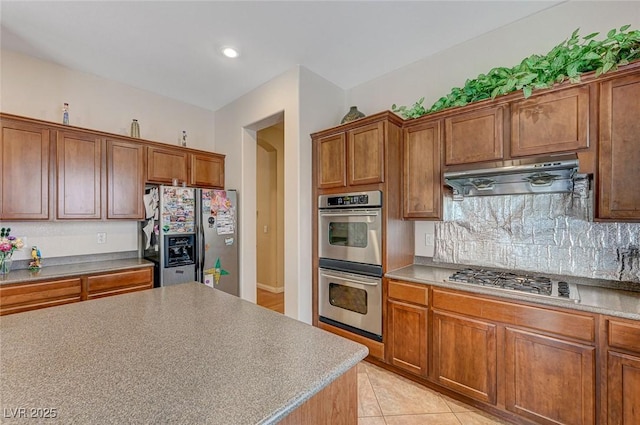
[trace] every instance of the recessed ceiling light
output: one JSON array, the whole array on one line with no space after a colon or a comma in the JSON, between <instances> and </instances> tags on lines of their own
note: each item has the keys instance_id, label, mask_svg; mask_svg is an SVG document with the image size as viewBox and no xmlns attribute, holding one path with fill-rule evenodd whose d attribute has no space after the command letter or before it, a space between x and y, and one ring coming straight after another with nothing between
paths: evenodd
<instances>
[{"instance_id":1,"label":"recessed ceiling light","mask_svg":"<svg viewBox=\"0 0 640 425\"><path fill-rule=\"evenodd\" d=\"M223 47L222 50L221 49L223 55L229 58L235 58L239 56L239 54L237 50L231 47Z\"/></svg>"}]
</instances>

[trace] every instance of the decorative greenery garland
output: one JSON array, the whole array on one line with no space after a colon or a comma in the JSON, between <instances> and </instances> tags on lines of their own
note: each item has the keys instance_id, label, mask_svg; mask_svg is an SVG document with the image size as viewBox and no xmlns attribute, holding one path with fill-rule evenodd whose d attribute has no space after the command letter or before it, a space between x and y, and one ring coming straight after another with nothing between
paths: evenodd
<instances>
[{"instance_id":1,"label":"decorative greenery garland","mask_svg":"<svg viewBox=\"0 0 640 425\"><path fill-rule=\"evenodd\" d=\"M487 74L480 74L476 79L467 80L463 88L454 87L449 94L439 99L428 110L423 106L424 96L411 107L391 105L392 111L400 114L406 119L415 118L448 108L462 106L474 102L519 90L522 90L525 98L529 97L534 89L549 88L568 79L573 83L579 82L581 73L595 71L598 76L640 58L640 30L627 31L631 25L625 25L618 30L614 28L607 33L606 39L599 41L594 39L599 33L593 33L583 37L581 44L577 29L572 33L571 37L558 45L544 56L534 54L526 58L519 64L511 68L500 67L491 69Z\"/></svg>"}]
</instances>

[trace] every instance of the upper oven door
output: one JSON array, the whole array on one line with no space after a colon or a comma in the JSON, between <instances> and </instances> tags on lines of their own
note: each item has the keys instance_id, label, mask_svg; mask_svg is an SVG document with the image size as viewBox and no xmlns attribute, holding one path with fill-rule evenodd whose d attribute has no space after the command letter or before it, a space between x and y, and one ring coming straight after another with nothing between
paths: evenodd
<instances>
[{"instance_id":1,"label":"upper oven door","mask_svg":"<svg viewBox=\"0 0 640 425\"><path fill-rule=\"evenodd\" d=\"M318 224L319 257L328 259L341 260L382 266L381 244L382 222L382 212L380 207L370 209L342 209L320 210Z\"/></svg>"}]
</instances>

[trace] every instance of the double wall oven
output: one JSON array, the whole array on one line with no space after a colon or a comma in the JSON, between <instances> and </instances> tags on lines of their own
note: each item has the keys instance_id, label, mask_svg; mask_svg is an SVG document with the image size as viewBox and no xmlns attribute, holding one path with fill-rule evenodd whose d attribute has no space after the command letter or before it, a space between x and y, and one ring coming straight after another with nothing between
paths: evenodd
<instances>
[{"instance_id":1,"label":"double wall oven","mask_svg":"<svg viewBox=\"0 0 640 425\"><path fill-rule=\"evenodd\" d=\"M318 229L319 274L318 279L318 302L319 320L378 341L382 341L382 242L383 238L382 201L382 192L378 191L361 192L319 196Z\"/></svg>"}]
</instances>

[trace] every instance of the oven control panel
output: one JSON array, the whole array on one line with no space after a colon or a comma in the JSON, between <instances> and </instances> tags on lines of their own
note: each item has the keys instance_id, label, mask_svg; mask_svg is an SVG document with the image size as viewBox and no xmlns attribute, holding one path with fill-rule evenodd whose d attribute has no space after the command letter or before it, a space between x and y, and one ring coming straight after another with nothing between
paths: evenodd
<instances>
[{"instance_id":1,"label":"oven control panel","mask_svg":"<svg viewBox=\"0 0 640 425\"><path fill-rule=\"evenodd\" d=\"M319 196L319 208L334 208L357 207L380 207L382 202L382 193L379 191L370 191L366 192L349 193L334 195L323 195Z\"/></svg>"}]
</instances>

